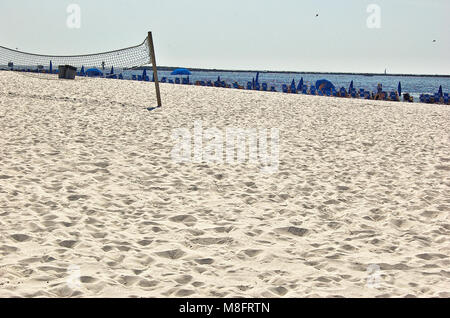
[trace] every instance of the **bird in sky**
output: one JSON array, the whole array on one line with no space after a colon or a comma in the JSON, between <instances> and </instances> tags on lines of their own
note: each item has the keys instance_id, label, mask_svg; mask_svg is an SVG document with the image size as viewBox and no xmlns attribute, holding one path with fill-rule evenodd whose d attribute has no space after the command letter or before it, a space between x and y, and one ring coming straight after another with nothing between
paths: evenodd
<instances>
[{"instance_id":1,"label":"bird in sky","mask_svg":"<svg viewBox=\"0 0 450 318\"><path fill-rule=\"evenodd\" d=\"M318 14L317 12L316 17L319 17L319 13Z\"/></svg>"}]
</instances>

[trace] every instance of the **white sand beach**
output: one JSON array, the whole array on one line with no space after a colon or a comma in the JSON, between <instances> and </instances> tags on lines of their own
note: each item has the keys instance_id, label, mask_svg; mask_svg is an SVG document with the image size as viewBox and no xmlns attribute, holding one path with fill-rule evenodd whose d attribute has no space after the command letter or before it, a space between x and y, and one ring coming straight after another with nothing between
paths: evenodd
<instances>
[{"instance_id":1,"label":"white sand beach","mask_svg":"<svg viewBox=\"0 0 450 318\"><path fill-rule=\"evenodd\" d=\"M0 73L0 297L450 297L450 106L383 102L162 84L163 108L150 111L145 109L156 105L154 84L144 82L79 78L74 81L50 80L9 72ZM173 129L192 128L199 119L208 128L278 128L280 132L280 159L278 172L270 175L262 173L259 165L177 163L171 158Z\"/></svg>"}]
</instances>

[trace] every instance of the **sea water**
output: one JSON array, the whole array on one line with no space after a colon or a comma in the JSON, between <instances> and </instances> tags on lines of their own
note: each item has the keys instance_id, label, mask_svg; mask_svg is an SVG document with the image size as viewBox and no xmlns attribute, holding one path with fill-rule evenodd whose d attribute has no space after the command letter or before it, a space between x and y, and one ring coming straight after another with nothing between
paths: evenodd
<instances>
[{"instance_id":1,"label":"sea water","mask_svg":"<svg viewBox=\"0 0 450 318\"><path fill-rule=\"evenodd\" d=\"M393 91L397 91L399 82L402 82L402 93L410 93L417 102L421 94L433 94L438 92L440 84L442 85L444 93L449 92L450 88L450 77L416 76L397 76L375 75L319 74L278 73L277 73L260 73L259 78L259 83L267 82L269 88L273 86L280 92L283 84L290 86L294 78L297 87L301 77L304 81L304 84L310 86L315 84L317 80L326 79L332 82L337 89L343 87L348 90L352 79L354 82L354 86L357 90L362 89L376 92L379 83L383 84L383 90L388 92ZM210 71L193 71L191 76L189 76L191 84L199 80L207 81L210 80L213 82L217 80L219 76L221 80L231 84L237 82L245 87L247 82L251 82L256 76L256 72ZM166 77L169 79L174 79L182 76L171 76L169 71L158 71L159 79ZM132 72L141 75L143 71ZM151 71L147 74L151 79Z\"/></svg>"}]
</instances>

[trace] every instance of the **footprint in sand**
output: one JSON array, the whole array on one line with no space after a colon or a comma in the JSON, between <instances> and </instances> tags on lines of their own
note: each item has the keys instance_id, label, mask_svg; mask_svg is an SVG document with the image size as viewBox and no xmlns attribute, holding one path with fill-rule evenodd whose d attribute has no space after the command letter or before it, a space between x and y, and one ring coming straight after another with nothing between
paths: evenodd
<instances>
[{"instance_id":1,"label":"footprint in sand","mask_svg":"<svg viewBox=\"0 0 450 318\"><path fill-rule=\"evenodd\" d=\"M184 275L174 280L179 284L184 285L185 285L192 281L193 277L189 275Z\"/></svg>"},{"instance_id":2,"label":"footprint in sand","mask_svg":"<svg viewBox=\"0 0 450 318\"><path fill-rule=\"evenodd\" d=\"M249 250L244 250L243 253L249 257L253 258L254 257L258 256L259 255L263 252L262 250L248 249Z\"/></svg>"},{"instance_id":3,"label":"footprint in sand","mask_svg":"<svg viewBox=\"0 0 450 318\"><path fill-rule=\"evenodd\" d=\"M62 241L59 243L57 244L60 245L62 247L68 248L70 249L74 247L77 243L77 241L71 240L64 240L66 241Z\"/></svg>"},{"instance_id":4,"label":"footprint in sand","mask_svg":"<svg viewBox=\"0 0 450 318\"><path fill-rule=\"evenodd\" d=\"M192 242L192 243L200 245L207 245L205 246L214 245L223 245L230 244L234 241L230 238L197 238L190 241Z\"/></svg>"},{"instance_id":5,"label":"footprint in sand","mask_svg":"<svg viewBox=\"0 0 450 318\"><path fill-rule=\"evenodd\" d=\"M144 279L145 280L142 280L137 284L141 287L146 288L150 288L155 287L160 283L157 281L152 281Z\"/></svg>"},{"instance_id":6,"label":"footprint in sand","mask_svg":"<svg viewBox=\"0 0 450 318\"><path fill-rule=\"evenodd\" d=\"M156 255L161 256L159 257L171 259L173 260L182 258L182 257L187 254L183 251L179 249L174 249L176 250L172 250L160 252L156 253Z\"/></svg>"},{"instance_id":7,"label":"footprint in sand","mask_svg":"<svg viewBox=\"0 0 450 318\"><path fill-rule=\"evenodd\" d=\"M290 227L281 228L274 230L277 232L283 234L288 234L293 235L298 237L302 237L309 233L309 231L308 230L303 228L293 227L292 226Z\"/></svg>"},{"instance_id":8,"label":"footprint in sand","mask_svg":"<svg viewBox=\"0 0 450 318\"><path fill-rule=\"evenodd\" d=\"M425 253L423 254L416 255L416 257L425 260L437 260L449 258L448 257L447 255L439 254Z\"/></svg>"},{"instance_id":9,"label":"footprint in sand","mask_svg":"<svg viewBox=\"0 0 450 318\"><path fill-rule=\"evenodd\" d=\"M186 225L187 226L194 226L197 221L198 220L194 217L189 215L180 215L170 218L169 220L175 223L182 223Z\"/></svg>"},{"instance_id":10,"label":"footprint in sand","mask_svg":"<svg viewBox=\"0 0 450 318\"><path fill-rule=\"evenodd\" d=\"M15 234L11 235L11 237L14 241L22 243L23 242L29 241L31 238L30 236L23 234Z\"/></svg>"},{"instance_id":11,"label":"footprint in sand","mask_svg":"<svg viewBox=\"0 0 450 318\"><path fill-rule=\"evenodd\" d=\"M280 287L282 286L278 287L277 287L270 289L270 291L281 297L285 296L288 292L288 290L284 287Z\"/></svg>"},{"instance_id":12,"label":"footprint in sand","mask_svg":"<svg viewBox=\"0 0 450 318\"><path fill-rule=\"evenodd\" d=\"M214 263L214 259L208 258L205 258L201 259L196 259L195 262L201 265L210 265Z\"/></svg>"}]
</instances>

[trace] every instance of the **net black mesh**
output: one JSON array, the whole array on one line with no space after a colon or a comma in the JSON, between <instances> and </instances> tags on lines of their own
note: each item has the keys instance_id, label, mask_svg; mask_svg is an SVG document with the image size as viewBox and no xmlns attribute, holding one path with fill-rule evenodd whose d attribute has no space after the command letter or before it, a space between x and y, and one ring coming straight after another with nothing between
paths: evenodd
<instances>
[{"instance_id":1,"label":"net black mesh","mask_svg":"<svg viewBox=\"0 0 450 318\"><path fill-rule=\"evenodd\" d=\"M149 52L148 38L146 38L142 44L135 46L123 49L95 54L70 56L58 56L42 55L22 52L10 49L0 46L0 67L5 68L11 68L12 65L14 69L38 69L40 68L49 69L51 60L53 69L57 69L59 65L70 65L79 68L83 66L86 68L96 67L94 68L105 68L110 67L129 69L152 63Z\"/></svg>"}]
</instances>

